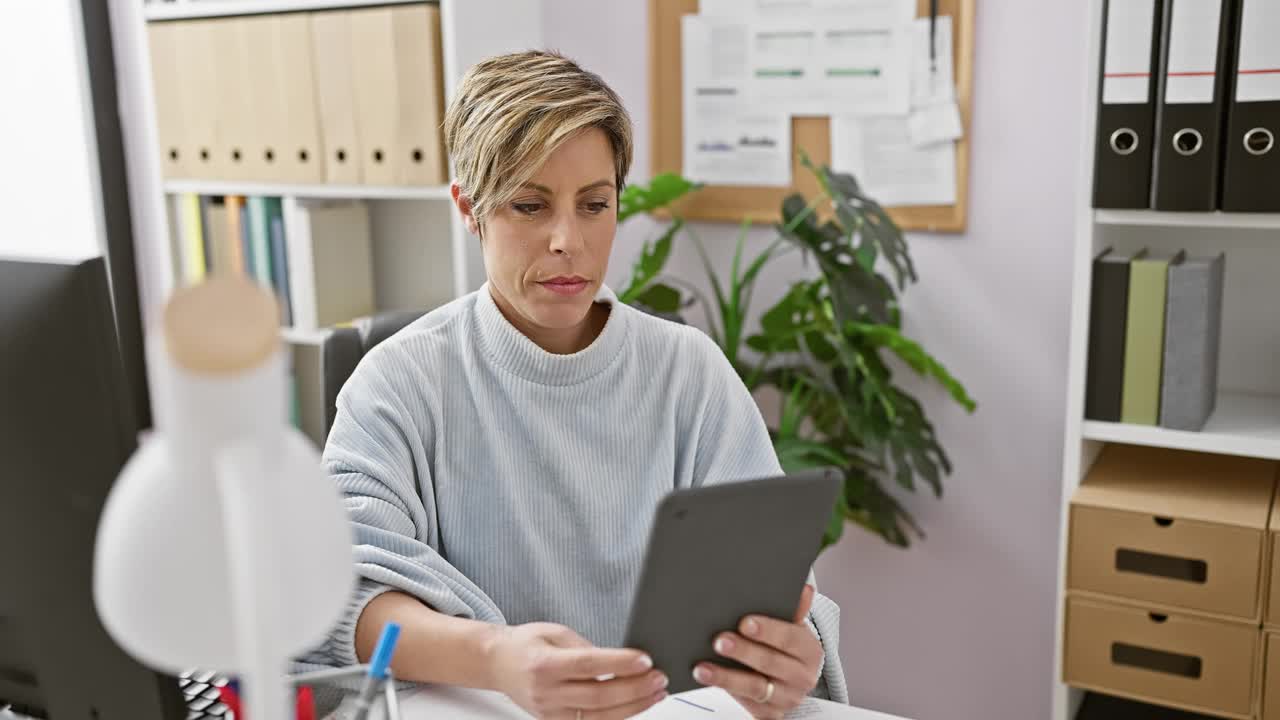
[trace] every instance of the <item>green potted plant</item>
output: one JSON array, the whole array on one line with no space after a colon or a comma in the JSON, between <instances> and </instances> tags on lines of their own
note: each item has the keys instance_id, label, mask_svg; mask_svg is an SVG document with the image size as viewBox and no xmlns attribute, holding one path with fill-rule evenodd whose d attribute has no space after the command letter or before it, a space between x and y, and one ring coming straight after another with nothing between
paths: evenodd
<instances>
[{"instance_id":1,"label":"green potted plant","mask_svg":"<svg viewBox=\"0 0 1280 720\"><path fill-rule=\"evenodd\" d=\"M634 264L630 282L618 297L661 314L677 314L697 303L705 309L707 329L751 391L772 386L783 398L780 414L769 427L780 462L788 472L814 467L839 466L846 480L825 538L826 546L836 542L849 521L903 548L925 533L890 491L891 483L912 492L922 480L940 498L943 478L953 468L920 402L895 382L891 356L945 388L953 399L971 413L977 407L964 388L924 347L903 335L898 295L918 279L902 232L851 175L816 167L804 156L803 166L817 177L822 191L809 201L797 193L784 199L774 241L748 262L743 257L750 221L742 223L732 263L725 277L712 265L700 240L676 215L661 236L646 244ZM773 260L795 250L816 261L818 276L794 281L783 298L761 316L758 327L748 328L746 320L757 281ZM645 185L629 186L620 199L619 220L665 208L699 186L676 175L664 173ZM676 236L687 235L697 249L714 294L710 300L687 281L663 272Z\"/></svg>"}]
</instances>

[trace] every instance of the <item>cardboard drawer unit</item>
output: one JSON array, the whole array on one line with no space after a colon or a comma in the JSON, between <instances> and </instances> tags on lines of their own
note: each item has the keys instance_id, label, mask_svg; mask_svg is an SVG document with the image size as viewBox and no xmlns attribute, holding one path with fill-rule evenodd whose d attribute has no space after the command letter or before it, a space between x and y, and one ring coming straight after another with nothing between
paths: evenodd
<instances>
[{"instance_id":1,"label":"cardboard drawer unit","mask_svg":"<svg viewBox=\"0 0 1280 720\"><path fill-rule=\"evenodd\" d=\"M1280 635L1265 633L1263 637L1263 643L1265 647L1265 669L1262 681L1262 701L1261 720L1280 720Z\"/></svg>"},{"instance_id":2,"label":"cardboard drawer unit","mask_svg":"<svg viewBox=\"0 0 1280 720\"><path fill-rule=\"evenodd\" d=\"M1277 494L1273 502L1269 525L1270 530L1267 542L1270 550L1266 583L1268 587L1266 608L1264 615L1264 623L1269 629L1280 631L1280 568L1276 567L1280 564L1280 506L1280 493Z\"/></svg>"},{"instance_id":3,"label":"cardboard drawer unit","mask_svg":"<svg viewBox=\"0 0 1280 720\"><path fill-rule=\"evenodd\" d=\"M1269 555L1268 521L1274 487L1276 462L1266 460L1123 445L1106 446L1073 498L1071 509L1067 588L1071 591L1084 591L1166 608L1189 610L1254 622L1261 620L1266 559Z\"/></svg>"},{"instance_id":4,"label":"cardboard drawer unit","mask_svg":"<svg viewBox=\"0 0 1280 720\"><path fill-rule=\"evenodd\" d=\"M1157 704L1243 720L1250 720L1255 710L1255 686L1261 637L1255 624L1210 619L1202 616L1152 612L1145 607L1069 595L1067 603L1064 681L1073 686Z\"/></svg>"}]
</instances>

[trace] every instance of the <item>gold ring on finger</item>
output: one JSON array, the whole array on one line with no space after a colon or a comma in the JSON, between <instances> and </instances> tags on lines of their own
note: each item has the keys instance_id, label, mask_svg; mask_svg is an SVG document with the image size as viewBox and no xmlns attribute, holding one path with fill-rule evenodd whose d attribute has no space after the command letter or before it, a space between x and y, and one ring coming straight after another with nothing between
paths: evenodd
<instances>
[{"instance_id":1,"label":"gold ring on finger","mask_svg":"<svg viewBox=\"0 0 1280 720\"><path fill-rule=\"evenodd\" d=\"M764 693L757 701L759 704L766 705L770 702L775 692L775 685L772 680L768 680L766 686Z\"/></svg>"}]
</instances>

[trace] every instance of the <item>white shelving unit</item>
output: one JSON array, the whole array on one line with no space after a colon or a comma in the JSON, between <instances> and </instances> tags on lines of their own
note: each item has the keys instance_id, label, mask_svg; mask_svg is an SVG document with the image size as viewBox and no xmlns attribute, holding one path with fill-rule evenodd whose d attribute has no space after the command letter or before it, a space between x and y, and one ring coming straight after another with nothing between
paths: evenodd
<instances>
[{"instance_id":1,"label":"white shelving unit","mask_svg":"<svg viewBox=\"0 0 1280 720\"><path fill-rule=\"evenodd\" d=\"M1202 213L1188 212L1161 212L1150 210L1094 210L1094 222L1103 225L1169 227L1239 229L1280 229L1280 214L1264 213L1257 214L1213 212Z\"/></svg>"},{"instance_id":2,"label":"white shelving unit","mask_svg":"<svg viewBox=\"0 0 1280 720\"><path fill-rule=\"evenodd\" d=\"M449 186L401 187L393 186L316 184L310 185L285 185L212 181L167 180L164 184L164 193L171 194L228 195L293 197L311 199L430 200L447 200L450 196Z\"/></svg>"},{"instance_id":3,"label":"white shelving unit","mask_svg":"<svg viewBox=\"0 0 1280 720\"><path fill-rule=\"evenodd\" d=\"M132 202L139 284L144 321L150 322L173 288L175 282L168 195L179 193L279 196L287 207L300 201L319 199L361 199L369 201L378 309L430 308L478 288L485 279L478 242L470 236L451 205L448 186L417 187L294 185L162 179L147 31L147 23L184 19L324 10L430 1L440 5L446 101L469 66L488 56L542 46L542 0L223 0L190 0L145 4L140 0L108 0L113 28L114 50L120 89L122 126L129 162L129 189ZM315 335L284 330L284 336L291 341L315 341Z\"/></svg>"},{"instance_id":4,"label":"white shelving unit","mask_svg":"<svg viewBox=\"0 0 1280 720\"><path fill-rule=\"evenodd\" d=\"M317 330L301 330L289 327L281 328L281 336L286 343L293 344L318 345L322 343L330 331L325 329Z\"/></svg>"},{"instance_id":5,"label":"white shelving unit","mask_svg":"<svg viewBox=\"0 0 1280 720\"><path fill-rule=\"evenodd\" d=\"M1158 212L1149 210L1094 210L1091 206L1103 0L1088 0L1089 23L1087 81L1081 104L1084 115L1076 200L1076 221L1062 485L1052 707L1051 720L1073 720L1084 693L1061 683L1069 502L1106 443L1121 443L1280 460L1280 361L1280 325L1275 320L1280 292L1280 214ZM1190 254L1204 256L1225 252L1226 258L1218 397L1215 411L1201 432L1172 431L1164 428L1084 420L1090 309L1092 259L1107 247L1128 252L1144 247L1167 253L1185 248Z\"/></svg>"},{"instance_id":6,"label":"white shelving unit","mask_svg":"<svg viewBox=\"0 0 1280 720\"><path fill-rule=\"evenodd\" d=\"M1085 420L1082 426L1082 436L1086 440L1151 446L1272 459L1280 459L1280 397L1269 395L1223 392L1218 395L1215 411L1206 425L1199 433L1146 426Z\"/></svg>"},{"instance_id":7,"label":"white shelving unit","mask_svg":"<svg viewBox=\"0 0 1280 720\"><path fill-rule=\"evenodd\" d=\"M250 14L262 14L371 6L415 3L423 0L179 0L174 2L162 2L154 1L146 3L145 16L147 20L169 20L232 16Z\"/></svg>"}]
</instances>

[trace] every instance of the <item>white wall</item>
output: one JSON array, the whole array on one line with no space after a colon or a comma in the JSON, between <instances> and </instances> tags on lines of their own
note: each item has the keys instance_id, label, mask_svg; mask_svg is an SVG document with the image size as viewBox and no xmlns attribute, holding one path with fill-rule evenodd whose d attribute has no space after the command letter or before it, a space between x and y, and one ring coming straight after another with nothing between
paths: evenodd
<instances>
[{"instance_id":1,"label":"white wall","mask_svg":"<svg viewBox=\"0 0 1280 720\"><path fill-rule=\"evenodd\" d=\"M97 152L94 142L78 0L44 0L37 2L5 3L0 10L0 96L4 102L0 115L0 217L4 218L0 233L0 255L75 260L102 255L103 227L98 189Z\"/></svg>"},{"instance_id":2,"label":"white wall","mask_svg":"<svg viewBox=\"0 0 1280 720\"><path fill-rule=\"evenodd\" d=\"M1050 717L1058 508L1064 411L1071 250L1085 63L1086 5L1020 0L987 0L978 7L969 229L963 236L914 234L909 238L922 281L906 294L907 333L920 340L960 377L980 404L976 416L967 416L930 387L921 394L957 467L941 502L923 494L904 499L928 532L928 539L903 552L855 530L819 561L819 584L843 607L842 654L855 703L921 720L1027 720ZM625 99L638 128L635 178L648 178L647 2L611 3L607 13L594 0L547 0L543 24L546 41L605 77ZM609 278L621 286L636 250L656 225L642 219L630 222L619 235ZM756 301L759 309L769 306L789 282L805 273L796 262L772 267ZM715 225L697 228L720 259L729 257L733 231ZM686 279L702 278L696 255L684 245L675 251L669 268Z\"/></svg>"}]
</instances>

